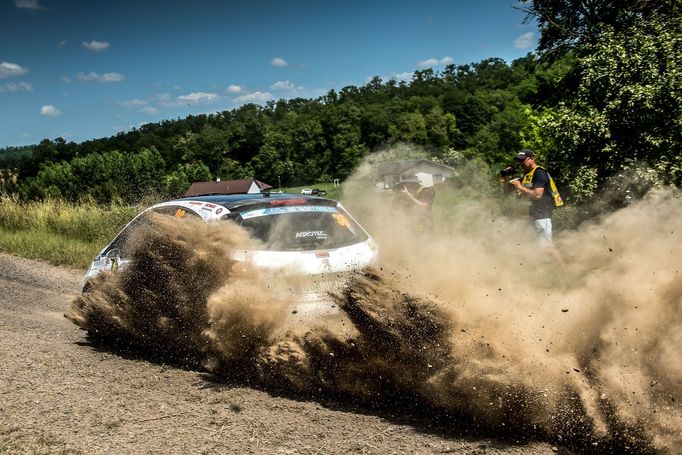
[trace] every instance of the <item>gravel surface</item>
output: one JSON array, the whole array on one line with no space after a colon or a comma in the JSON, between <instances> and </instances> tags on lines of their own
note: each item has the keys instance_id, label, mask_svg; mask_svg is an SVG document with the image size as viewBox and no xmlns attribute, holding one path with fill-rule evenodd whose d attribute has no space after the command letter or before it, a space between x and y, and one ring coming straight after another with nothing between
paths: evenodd
<instances>
[{"instance_id":1,"label":"gravel surface","mask_svg":"<svg viewBox=\"0 0 682 455\"><path fill-rule=\"evenodd\" d=\"M308 400L249 386L247 379L240 384L225 384L202 372L185 370L98 348L89 343L85 333L62 316L79 290L82 271L56 267L0 253L0 423L0 453L110 454L114 453L205 454L229 453L280 454L433 454L444 453L489 454L499 453L538 454L568 452L545 443L529 441L511 441L490 435L467 435L466 429L455 429L424 416L410 416L409 410L377 411L331 400Z\"/></svg>"}]
</instances>

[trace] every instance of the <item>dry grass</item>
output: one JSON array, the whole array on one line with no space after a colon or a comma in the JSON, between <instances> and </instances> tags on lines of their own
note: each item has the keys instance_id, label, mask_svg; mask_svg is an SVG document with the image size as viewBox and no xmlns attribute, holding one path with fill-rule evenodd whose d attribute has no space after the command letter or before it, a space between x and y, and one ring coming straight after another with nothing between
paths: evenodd
<instances>
[{"instance_id":1,"label":"dry grass","mask_svg":"<svg viewBox=\"0 0 682 455\"><path fill-rule=\"evenodd\" d=\"M74 204L58 200L51 200L23 203L11 197L1 197L0 202L0 250L23 257L45 260L55 265L66 265L79 268L85 268L104 245L140 210L136 207L128 207L118 204L100 206L90 202Z\"/></svg>"}]
</instances>

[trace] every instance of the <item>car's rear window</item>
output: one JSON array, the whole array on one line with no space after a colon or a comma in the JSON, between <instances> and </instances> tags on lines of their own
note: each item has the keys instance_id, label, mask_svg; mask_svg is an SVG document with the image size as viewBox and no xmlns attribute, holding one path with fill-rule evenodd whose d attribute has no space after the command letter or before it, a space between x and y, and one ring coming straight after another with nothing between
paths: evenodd
<instances>
[{"instance_id":1,"label":"car's rear window","mask_svg":"<svg viewBox=\"0 0 682 455\"><path fill-rule=\"evenodd\" d=\"M309 205L297 205L263 208L230 214L226 219L231 219L247 229L252 235L263 243L263 249L274 251L300 251L339 248L361 242L367 239L367 235L361 227L340 207Z\"/></svg>"}]
</instances>

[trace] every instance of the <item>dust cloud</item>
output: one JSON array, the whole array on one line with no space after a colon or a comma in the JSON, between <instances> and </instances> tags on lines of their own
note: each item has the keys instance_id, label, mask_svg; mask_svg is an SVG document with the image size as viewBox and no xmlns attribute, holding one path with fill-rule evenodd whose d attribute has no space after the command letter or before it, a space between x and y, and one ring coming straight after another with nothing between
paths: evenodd
<instances>
[{"instance_id":1,"label":"dust cloud","mask_svg":"<svg viewBox=\"0 0 682 455\"><path fill-rule=\"evenodd\" d=\"M204 368L217 374L312 394L324 392L368 402L397 402L424 405L488 431L506 431L518 437L540 437L591 452L678 453L682 450L680 394L682 374L679 349L682 344L682 279L680 275L682 208L680 195L667 191L653 192L639 202L574 231L560 233L554 244L562 261L536 245L526 220L501 214L498 202L476 187L436 188L436 203L441 205L432 225L423 226L420 214L393 204L392 192L375 192L368 168L361 168L344 189L344 204L380 244L380 261L374 267L354 273L332 297L340 313L292 328L295 298L283 275L250 270L232 259L232 252L248 247L249 236L233 224L209 225L159 216L133 240L131 265L117 273L103 273L90 291L75 300L67 317L94 335L127 345L138 345L157 356Z\"/></svg>"}]
</instances>

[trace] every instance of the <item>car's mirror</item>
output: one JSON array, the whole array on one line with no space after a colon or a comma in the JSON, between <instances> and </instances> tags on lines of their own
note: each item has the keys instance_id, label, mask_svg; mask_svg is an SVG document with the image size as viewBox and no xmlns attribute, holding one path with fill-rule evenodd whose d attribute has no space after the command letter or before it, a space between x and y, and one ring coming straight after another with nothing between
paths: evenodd
<instances>
[{"instance_id":1,"label":"car's mirror","mask_svg":"<svg viewBox=\"0 0 682 455\"><path fill-rule=\"evenodd\" d=\"M107 252L106 257L110 259L119 258L120 256L120 249L118 248L113 248Z\"/></svg>"}]
</instances>

